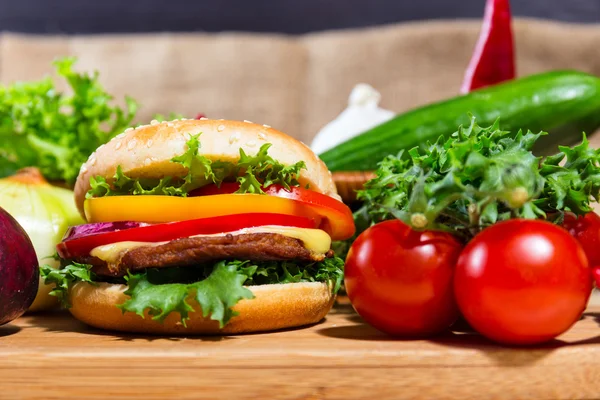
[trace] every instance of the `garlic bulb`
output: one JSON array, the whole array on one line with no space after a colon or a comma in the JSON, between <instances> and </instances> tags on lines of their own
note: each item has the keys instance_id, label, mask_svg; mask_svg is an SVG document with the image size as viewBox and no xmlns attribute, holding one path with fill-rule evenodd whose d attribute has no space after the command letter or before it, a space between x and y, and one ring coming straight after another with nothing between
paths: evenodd
<instances>
[{"instance_id":1,"label":"garlic bulb","mask_svg":"<svg viewBox=\"0 0 600 400\"><path fill-rule=\"evenodd\" d=\"M348 106L341 114L332 121L323 127L316 135L311 144L311 149L318 154L322 153L368 130L389 120L395 116L395 112L379 108L379 104L381 97L380 93L371 86L364 83L360 83L354 87L349 97Z\"/></svg>"}]
</instances>

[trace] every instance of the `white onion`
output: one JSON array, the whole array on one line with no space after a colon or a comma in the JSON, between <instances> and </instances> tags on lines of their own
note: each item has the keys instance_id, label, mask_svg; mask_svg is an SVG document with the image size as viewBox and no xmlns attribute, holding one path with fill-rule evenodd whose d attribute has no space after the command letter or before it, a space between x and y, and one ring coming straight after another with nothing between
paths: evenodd
<instances>
[{"instance_id":1,"label":"white onion","mask_svg":"<svg viewBox=\"0 0 600 400\"><path fill-rule=\"evenodd\" d=\"M43 178L36 168L25 168L12 177L0 179L0 206L13 216L28 234L34 246L40 265L47 264L58 268L58 261L48 257L53 256L56 251L55 247L61 240L68 227L84 223L75 206L73 192L69 190L51 185ZM56 298L47 294L53 288L40 282L38 293L28 311L38 311L51 308L57 304Z\"/></svg>"}]
</instances>

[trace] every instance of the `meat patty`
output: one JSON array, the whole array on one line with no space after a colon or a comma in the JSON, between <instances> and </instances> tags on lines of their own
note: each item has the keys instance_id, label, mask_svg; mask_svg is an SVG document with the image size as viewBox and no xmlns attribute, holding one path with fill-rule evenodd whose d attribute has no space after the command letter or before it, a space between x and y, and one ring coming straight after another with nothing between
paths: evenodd
<instances>
[{"instance_id":1,"label":"meat patty","mask_svg":"<svg viewBox=\"0 0 600 400\"><path fill-rule=\"evenodd\" d=\"M156 246L152 245L135 248L123 252L116 263L108 263L96 257L91 256L77 257L74 261L93 265L93 272L99 275L117 277L125 275L127 270L132 272L149 268L158 268L178 266L189 266L207 262L229 259L260 261L295 260L308 261L320 261L327 257L332 257L334 253L330 250L327 254L318 254L306 249L301 240L274 233L251 233L235 235L229 234L219 236L184 238L175 240Z\"/></svg>"}]
</instances>

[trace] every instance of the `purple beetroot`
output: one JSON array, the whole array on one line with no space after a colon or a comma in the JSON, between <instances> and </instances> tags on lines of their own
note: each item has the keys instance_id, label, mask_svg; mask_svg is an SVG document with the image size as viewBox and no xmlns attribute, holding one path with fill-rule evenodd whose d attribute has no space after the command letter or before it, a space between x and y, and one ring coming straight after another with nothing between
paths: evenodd
<instances>
[{"instance_id":1,"label":"purple beetroot","mask_svg":"<svg viewBox=\"0 0 600 400\"><path fill-rule=\"evenodd\" d=\"M0 207L0 326L22 316L32 303L37 293L39 278L38 260L30 238L14 218Z\"/></svg>"}]
</instances>

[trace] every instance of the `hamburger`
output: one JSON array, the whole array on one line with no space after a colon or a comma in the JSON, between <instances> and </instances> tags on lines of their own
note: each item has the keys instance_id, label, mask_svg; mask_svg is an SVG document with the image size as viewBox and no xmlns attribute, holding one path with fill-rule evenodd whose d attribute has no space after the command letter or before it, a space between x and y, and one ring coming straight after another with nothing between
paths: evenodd
<instances>
[{"instance_id":1,"label":"hamburger","mask_svg":"<svg viewBox=\"0 0 600 400\"><path fill-rule=\"evenodd\" d=\"M127 130L96 150L81 168L75 186L75 204L88 223L70 228L56 250L62 266L59 270L42 267L42 278L56 286L52 294L60 298L76 318L93 327L120 331L159 334L211 334L268 331L316 323L326 315L332 306L343 276L343 261L331 251L331 241L351 238L355 229L350 209L341 202L330 173L324 163L303 143L266 125L203 118L199 120L154 121L150 124Z\"/></svg>"}]
</instances>

